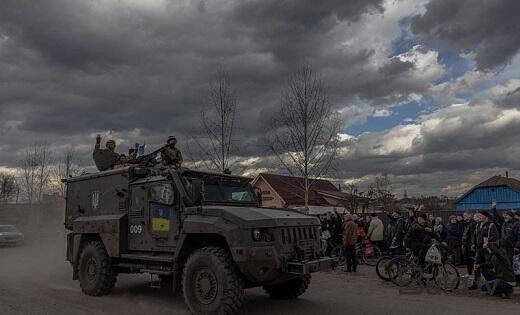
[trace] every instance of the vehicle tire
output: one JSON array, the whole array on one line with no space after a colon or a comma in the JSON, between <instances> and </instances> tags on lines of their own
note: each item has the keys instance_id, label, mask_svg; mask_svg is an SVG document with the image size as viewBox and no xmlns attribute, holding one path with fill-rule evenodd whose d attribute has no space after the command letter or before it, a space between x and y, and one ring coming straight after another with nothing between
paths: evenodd
<instances>
[{"instance_id":1,"label":"vehicle tire","mask_svg":"<svg viewBox=\"0 0 520 315\"><path fill-rule=\"evenodd\" d=\"M102 242L98 241L93 241L86 244L83 248L80 255L78 268L80 287L85 294L93 296L100 296L108 294L113 288L116 282L117 274L112 268L110 258Z\"/></svg>"},{"instance_id":2,"label":"vehicle tire","mask_svg":"<svg viewBox=\"0 0 520 315\"><path fill-rule=\"evenodd\" d=\"M267 286L263 287L265 291L269 294L271 298L278 299L282 299L286 300L295 299L304 293L308 288L310 283L311 275L307 275L305 276L296 278L279 284Z\"/></svg>"},{"instance_id":3,"label":"vehicle tire","mask_svg":"<svg viewBox=\"0 0 520 315\"><path fill-rule=\"evenodd\" d=\"M184 267L182 279L182 286L185 303L187 304L192 314L234 314L241 308L243 297L244 282L237 267L228 251L220 247L205 247L195 251L188 259Z\"/></svg>"},{"instance_id":4,"label":"vehicle tire","mask_svg":"<svg viewBox=\"0 0 520 315\"><path fill-rule=\"evenodd\" d=\"M363 261L366 265L370 266L374 266L376 265L378 260L382 257L382 252L377 246L373 246L373 249L372 254L369 255L366 250L366 248L363 252Z\"/></svg>"},{"instance_id":5,"label":"vehicle tire","mask_svg":"<svg viewBox=\"0 0 520 315\"><path fill-rule=\"evenodd\" d=\"M442 290L447 291L455 291L458 287L460 283L460 275L458 270L453 264L449 263L444 263L443 265L435 266L433 273L433 278L438 287Z\"/></svg>"},{"instance_id":6,"label":"vehicle tire","mask_svg":"<svg viewBox=\"0 0 520 315\"><path fill-rule=\"evenodd\" d=\"M376 272L379 278L385 281L391 281L390 276L388 272L388 267L389 263L392 259L392 257L390 256L383 256L377 261L376 266Z\"/></svg>"}]
</instances>

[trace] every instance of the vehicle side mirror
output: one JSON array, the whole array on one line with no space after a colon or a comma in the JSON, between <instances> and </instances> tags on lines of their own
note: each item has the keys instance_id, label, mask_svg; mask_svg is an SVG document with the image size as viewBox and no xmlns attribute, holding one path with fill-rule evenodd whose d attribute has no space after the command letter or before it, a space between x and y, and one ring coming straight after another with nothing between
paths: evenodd
<instances>
[{"instance_id":1,"label":"vehicle side mirror","mask_svg":"<svg viewBox=\"0 0 520 315\"><path fill-rule=\"evenodd\" d=\"M203 180L198 179L194 179L196 180L193 180L192 185L191 198L194 205L200 205L202 201L203 195L203 190L204 184Z\"/></svg>"}]
</instances>

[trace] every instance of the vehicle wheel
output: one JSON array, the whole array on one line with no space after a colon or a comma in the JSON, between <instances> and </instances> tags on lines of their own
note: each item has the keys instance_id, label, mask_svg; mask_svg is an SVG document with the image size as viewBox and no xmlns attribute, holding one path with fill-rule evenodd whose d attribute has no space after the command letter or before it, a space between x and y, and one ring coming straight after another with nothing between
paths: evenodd
<instances>
[{"instance_id":1,"label":"vehicle wheel","mask_svg":"<svg viewBox=\"0 0 520 315\"><path fill-rule=\"evenodd\" d=\"M383 256L377 261L376 266L376 272L380 279L384 280L385 281L389 281L391 280L388 272L388 267L389 263L392 259L392 257L390 256Z\"/></svg>"},{"instance_id":2,"label":"vehicle wheel","mask_svg":"<svg viewBox=\"0 0 520 315\"><path fill-rule=\"evenodd\" d=\"M237 267L234 262L231 256L225 249L218 247L204 247L194 252L188 259L184 267L182 281L182 285L185 302L193 314L234 314L239 310L242 304L244 284Z\"/></svg>"},{"instance_id":3,"label":"vehicle wheel","mask_svg":"<svg viewBox=\"0 0 520 315\"><path fill-rule=\"evenodd\" d=\"M113 288L115 284L117 275L111 265L110 258L108 255L102 242L98 241L92 241L85 245L81 251L78 268L79 274L80 287L85 294L95 296L100 296L108 294Z\"/></svg>"},{"instance_id":4,"label":"vehicle wheel","mask_svg":"<svg viewBox=\"0 0 520 315\"><path fill-rule=\"evenodd\" d=\"M263 287L266 292L273 298L278 299L285 299L287 300L296 298L303 294L307 289L310 283L311 275L307 275L302 277L297 278L278 284Z\"/></svg>"},{"instance_id":5,"label":"vehicle wheel","mask_svg":"<svg viewBox=\"0 0 520 315\"><path fill-rule=\"evenodd\" d=\"M366 249L363 252L363 261L366 265L370 266L374 266L376 265L378 260L382 257L382 253L380 249L376 246L373 246L372 254L371 252L370 255Z\"/></svg>"},{"instance_id":6,"label":"vehicle wheel","mask_svg":"<svg viewBox=\"0 0 520 315\"><path fill-rule=\"evenodd\" d=\"M435 282L439 288L445 291L455 291L458 287L460 283L460 277L458 269L454 265L450 263L446 263L436 267L433 271L433 277Z\"/></svg>"}]
</instances>

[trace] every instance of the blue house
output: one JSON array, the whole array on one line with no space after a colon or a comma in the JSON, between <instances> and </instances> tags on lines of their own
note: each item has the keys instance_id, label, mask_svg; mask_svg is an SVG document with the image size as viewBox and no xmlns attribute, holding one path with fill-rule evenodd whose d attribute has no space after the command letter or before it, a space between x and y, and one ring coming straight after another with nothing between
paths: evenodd
<instances>
[{"instance_id":1,"label":"blue house","mask_svg":"<svg viewBox=\"0 0 520 315\"><path fill-rule=\"evenodd\" d=\"M457 200L456 205L456 209L459 211L468 211L489 210L495 203L498 210L515 209L520 209L520 181L513 178L499 176L495 176L474 187Z\"/></svg>"}]
</instances>

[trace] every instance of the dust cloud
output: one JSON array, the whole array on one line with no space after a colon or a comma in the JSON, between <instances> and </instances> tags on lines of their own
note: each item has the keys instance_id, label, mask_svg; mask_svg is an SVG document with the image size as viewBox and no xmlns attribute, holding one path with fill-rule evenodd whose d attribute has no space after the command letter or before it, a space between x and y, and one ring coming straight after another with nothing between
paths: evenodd
<instances>
[{"instance_id":1,"label":"dust cloud","mask_svg":"<svg viewBox=\"0 0 520 315\"><path fill-rule=\"evenodd\" d=\"M72 274L70 265L66 260L66 236L67 232L63 225L64 217L64 206L62 202L55 203L28 205L0 205L0 224L12 224L25 235L24 241L19 245L6 247L0 247L0 280L16 280L16 282L51 283L58 284L70 281Z\"/></svg>"},{"instance_id":2,"label":"dust cloud","mask_svg":"<svg viewBox=\"0 0 520 315\"><path fill-rule=\"evenodd\" d=\"M158 289L150 288L150 276L142 274L119 274L115 290L108 296L100 298L88 296L82 293L78 281L72 281L72 267L66 260L66 236L68 232L64 227L64 204L29 205L0 205L0 225L5 224L15 225L26 237L22 245L8 247L0 247L0 314L119 314L123 313L128 315L149 313L158 314L188 314L181 294L172 294L171 288L165 287Z\"/></svg>"}]
</instances>

